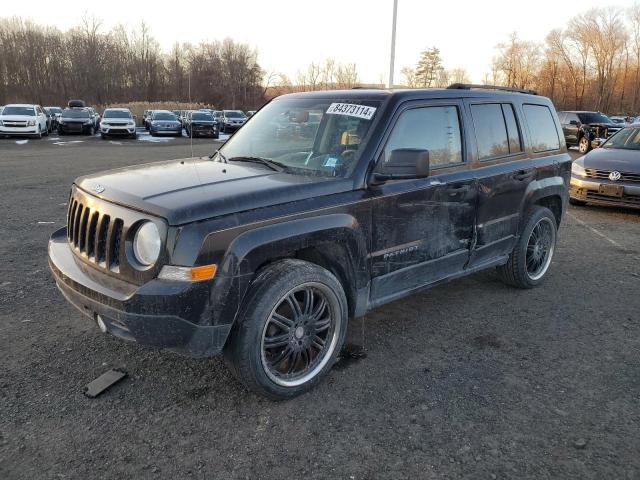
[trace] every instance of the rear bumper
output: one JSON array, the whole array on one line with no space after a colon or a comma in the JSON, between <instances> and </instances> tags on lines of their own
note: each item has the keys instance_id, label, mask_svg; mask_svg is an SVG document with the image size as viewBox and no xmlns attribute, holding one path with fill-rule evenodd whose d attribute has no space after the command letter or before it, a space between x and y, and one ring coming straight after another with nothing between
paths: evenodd
<instances>
[{"instance_id":1,"label":"rear bumper","mask_svg":"<svg viewBox=\"0 0 640 480\"><path fill-rule=\"evenodd\" d=\"M196 311L208 303L208 288L202 284L154 280L142 286L137 286L108 276L82 263L71 251L66 238L66 227L54 233L49 242L49 265L57 286L65 298L83 314L95 321L100 314L108 332L123 339L161 348L167 348L191 357L207 357L221 353L232 325L200 325L184 317L183 312Z\"/></svg>"},{"instance_id":2,"label":"rear bumper","mask_svg":"<svg viewBox=\"0 0 640 480\"><path fill-rule=\"evenodd\" d=\"M572 175L570 186L570 198L576 200L600 205L617 206L632 208L640 208L640 184L632 184L616 182L612 182L585 177L577 177ZM623 195L619 197L604 195L600 193L600 185L609 184L615 183L623 187Z\"/></svg>"}]
</instances>

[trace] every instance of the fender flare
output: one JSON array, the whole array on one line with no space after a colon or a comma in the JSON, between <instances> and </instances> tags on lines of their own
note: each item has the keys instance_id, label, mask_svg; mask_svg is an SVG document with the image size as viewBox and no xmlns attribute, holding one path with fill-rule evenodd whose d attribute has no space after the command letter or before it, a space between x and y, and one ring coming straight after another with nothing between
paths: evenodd
<instances>
[{"instance_id":1,"label":"fender flare","mask_svg":"<svg viewBox=\"0 0 640 480\"><path fill-rule=\"evenodd\" d=\"M521 209L521 219L524 219L524 213L530 208L542 199L547 197L558 196L561 200L561 216L558 220L559 223L566 212L568 200L568 191L563 178L559 176L555 176L539 180L532 181L528 186L525 192Z\"/></svg>"},{"instance_id":2,"label":"fender flare","mask_svg":"<svg viewBox=\"0 0 640 480\"><path fill-rule=\"evenodd\" d=\"M261 267L273 261L285 258L289 258L297 252L312 249L321 253L326 251L331 258L325 258L333 266L332 270L343 284L348 298L357 295L357 291L368 285L367 248L366 238L357 220L351 215L344 213L331 214L291 220L264 226L249 230L237 236L229 245L219 266L215 281L216 285L211 291L212 295L211 305L225 305L221 311L212 311L213 324L234 323L252 280Z\"/></svg>"}]
</instances>

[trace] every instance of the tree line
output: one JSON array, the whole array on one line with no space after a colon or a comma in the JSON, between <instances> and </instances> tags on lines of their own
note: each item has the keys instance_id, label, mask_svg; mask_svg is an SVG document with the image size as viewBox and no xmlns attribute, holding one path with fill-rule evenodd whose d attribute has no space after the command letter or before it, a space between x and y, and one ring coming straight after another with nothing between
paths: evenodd
<instances>
[{"instance_id":1,"label":"tree line","mask_svg":"<svg viewBox=\"0 0 640 480\"><path fill-rule=\"evenodd\" d=\"M30 21L14 17L0 19L0 104L11 102L38 103L42 105L65 105L69 99L80 98L93 105L101 105L139 101L151 102L165 100L202 103L220 108L254 109L263 103L263 72L257 60L257 52L247 45L228 39L221 41L175 44L169 53L164 53L146 24L142 23L138 29L129 32L122 25L104 32L100 21L94 18L85 18L81 25L63 32L54 27L38 25Z\"/></svg>"},{"instance_id":2,"label":"tree line","mask_svg":"<svg viewBox=\"0 0 640 480\"><path fill-rule=\"evenodd\" d=\"M521 40L515 33L497 47L498 51L492 63L492 71L485 78L486 82L521 88L532 89L551 98L558 109L595 110L613 114L640 114L640 2L629 8L594 8L572 18L564 29L551 30L542 43Z\"/></svg>"},{"instance_id":3,"label":"tree line","mask_svg":"<svg viewBox=\"0 0 640 480\"><path fill-rule=\"evenodd\" d=\"M482 83L534 90L543 95L550 97L558 109L595 110L616 114L629 114L636 115L640 113L640 2L629 8L594 8L572 18L564 29L556 29L548 33L544 42L534 42L520 39L516 33L512 33L507 40L495 46L497 51L491 65L491 71L483 77ZM411 88L444 87L452 83L469 83L467 72L462 68L445 71L439 49L432 47L422 52L415 67L402 68L403 84Z\"/></svg>"}]
</instances>

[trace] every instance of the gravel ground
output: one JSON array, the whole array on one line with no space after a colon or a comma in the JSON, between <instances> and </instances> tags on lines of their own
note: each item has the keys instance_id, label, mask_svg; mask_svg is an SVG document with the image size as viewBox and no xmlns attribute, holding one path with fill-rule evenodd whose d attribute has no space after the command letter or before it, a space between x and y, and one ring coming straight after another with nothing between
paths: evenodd
<instances>
[{"instance_id":1,"label":"gravel ground","mask_svg":"<svg viewBox=\"0 0 640 480\"><path fill-rule=\"evenodd\" d=\"M382 307L351 324L348 342L356 350L364 345L366 356L356 359L347 355L317 389L292 401L277 404L246 392L230 375L219 358L195 360L125 342L99 333L95 325L69 307L55 287L46 265L46 241L51 232L63 225L70 183L80 174L137 163L190 156L188 140L102 142L97 138L63 137L64 144L50 138L22 143L0 139L0 259L0 479L174 478L314 478L366 479L377 478L526 479L640 479L640 244L640 212L589 207L571 208L564 222L550 276L542 287L524 292L503 286L492 272L480 273ZM94 400L82 395L83 387L107 369L124 367L130 376ZM211 139L193 141L196 156L213 151Z\"/></svg>"}]
</instances>

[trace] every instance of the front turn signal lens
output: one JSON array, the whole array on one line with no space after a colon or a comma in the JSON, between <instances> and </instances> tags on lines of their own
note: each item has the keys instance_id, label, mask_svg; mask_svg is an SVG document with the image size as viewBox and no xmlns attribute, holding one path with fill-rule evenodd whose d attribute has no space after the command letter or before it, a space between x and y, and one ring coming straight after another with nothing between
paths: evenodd
<instances>
[{"instance_id":1,"label":"front turn signal lens","mask_svg":"<svg viewBox=\"0 0 640 480\"><path fill-rule=\"evenodd\" d=\"M158 276L158 279L178 281L189 281L191 282L209 280L213 278L217 270L217 265L214 264L195 267L187 267L168 265L163 266Z\"/></svg>"}]
</instances>

